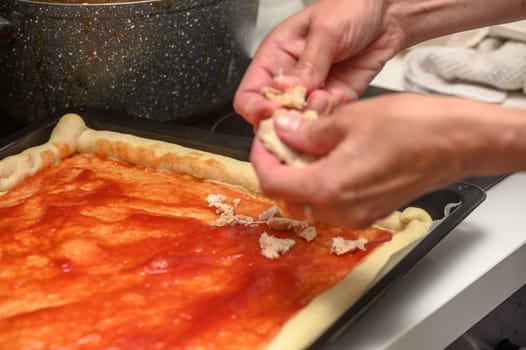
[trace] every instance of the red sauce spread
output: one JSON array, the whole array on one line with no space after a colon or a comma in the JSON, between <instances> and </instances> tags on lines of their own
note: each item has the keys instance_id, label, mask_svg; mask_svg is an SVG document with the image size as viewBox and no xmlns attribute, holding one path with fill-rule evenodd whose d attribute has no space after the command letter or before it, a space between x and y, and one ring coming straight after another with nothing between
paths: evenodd
<instances>
[{"instance_id":1,"label":"red sauce spread","mask_svg":"<svg viewBox=\"0 0 526 350\"><path fill-rule=\"evenodd\" d=\"M209 225L218 216L205 200L208 194L222 193L231 199L240 198L239 213L256 217L273 204L269 199L251 196L244 192L179 174L134 166L117 161L87 156L76 156L32 176L0 198L0 344L7 349L48 349L57 348L80 349L155 349L212 348L257 349L267 344L291 316L318 295L341 280L355 264L378 244L392 238L390 233L374 228L353 233L334 227L317 228L319 237L309 243L292 233L272 231L262 225L218 227ZM297 243L279 259L269 260L261 255L258 241L263 230L279 238L293 238ZM329 253L330 241L336 235L349 239L367 237L367 251L340 256Z\"/></svg>"}]
</instances>

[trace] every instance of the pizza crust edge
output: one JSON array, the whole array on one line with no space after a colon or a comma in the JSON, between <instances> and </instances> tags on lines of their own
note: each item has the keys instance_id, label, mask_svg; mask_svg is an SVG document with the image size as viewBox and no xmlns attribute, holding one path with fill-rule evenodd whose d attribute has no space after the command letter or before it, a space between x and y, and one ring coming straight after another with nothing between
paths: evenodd
<instances>
[{"instance_id":1,"label":"pizza crust edge","mask_svg":"<svg viewBox=\"0 0 526 350\"><path fill-rule=\"evenodd\" d=\"M75 115L67 115L61 118L53 130L48 141L44 144L29 148L18 154L10 156L0 160L0 195L12 188L29 176L44 168L51 166L68 157L76 151L77 140L80 135L86 128L84 121L79 117Z\"/></svg>"},{"instance_id":2,"label":"pizza crust edge","mask_svg":"<svg viewBox=\"0 0 526 350\"><path fill-rule=\"evenodd\" d=\"M75 153L109 156L132 164L149 166L154 168L170 170L189 175L202 179L220 182L229 185L242 188L255 193L260 193L259 185L255 172L250 163L241 161L235 159L166 142L138 137L132 135L114 132L94 130L87 127L81 117L76 114L67 114L60 119L53 131L48 142L44 144L30 148L18 154L0 160L0 194L19 184L24 178L33 174L42 169L53 165Z\"/></svg>"}]
</instances>

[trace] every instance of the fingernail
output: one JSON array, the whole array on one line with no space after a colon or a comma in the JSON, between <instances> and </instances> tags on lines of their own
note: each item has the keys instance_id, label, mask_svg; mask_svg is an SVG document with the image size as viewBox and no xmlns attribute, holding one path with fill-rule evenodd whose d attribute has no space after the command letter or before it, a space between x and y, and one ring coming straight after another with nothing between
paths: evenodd
<instances>
[{"instance_id":1,"label":"fingernail","mask_svg":"<svg viewBox=\"0 0 526 350\"><path fill-rule=\"evenodd\" d=\"M298 130L300 125L300 117L298 117L287 115L277 115L275 118L275 123L276 127L283 131L294 132Z\"/></svg>"}]
</instances>

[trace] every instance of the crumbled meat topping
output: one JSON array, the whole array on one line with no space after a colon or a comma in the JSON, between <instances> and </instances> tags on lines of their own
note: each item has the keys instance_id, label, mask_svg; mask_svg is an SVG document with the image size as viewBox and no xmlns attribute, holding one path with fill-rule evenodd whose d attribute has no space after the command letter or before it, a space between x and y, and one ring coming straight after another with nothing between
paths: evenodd
<instances>
[{"instance_id":1,"label":"crumbled meat topping","mask_svg":"<svg viewBox=\"0 0 526 350\"><path fill-rule=\"evenodd\" d=\"M235 206L229 205L227 197L221 194L209 194L207 197L208 206L216 209L216 214L220 215L211 225L219 227L225 226L242 225L248 226L254 224L254 218L244 215L235 214L233 207L239 205L241 199L237 198L232 201Z\"/></svg>"},{"instance_id":2,"label":"crumbled meat topping","mask_svg":"<svg viewBox=\"0 0 526 350\"><path fill-rule=\"evenodd\" d=\"M299 236L303 238L307 241L309 242L315 239L317 235L317 232L315 227L310 226L306 228L299 233Z\"/></svg>"},{"instance_id":3,"label":"crumbled meat topping","mask_svg":"<svg viewBox=\"0 0 526 350\"><path fill-rule=\"evenodd\" d=\"M260 237L259 242L261 250L262 255L269 259L273 259L278 258L280 254L287 252L290 248L290 247L294 245L294 240L290 239L281 239L270 235L265 232L263 232Z\"/></svg>"},{"instance_id":4,"label":"crumbled meat topping","mask_svg":"<svg viewBox=\"0 0 526 350\"><path fill-rule=\"evenodd\" d=\"M319 117L316 111L312 110L301 111L293 109L289 109L281 108L283 109L278 109L274 110L272 115L291 114L301 116L306 119L313 120L318 119Z\"/></svg>"},{"instance_id":5,"label":"crumbled meat topping","mask_svg":"<svg viewBox=\"0 0 526 350\"><path fill-rule=\"evenodd\" d=\"M236 214L231 214L233 215L222 213L212 224L212 225L218 227L229 226L240 225L249 226L253 224L254 223L254 219L253 218L249 216Z\"/></svg>"},{"instance_id":6,"label":"crumbled meat topping","mask_svg":"<svg viewBox=\"0 0 526 350\"><path fill-rule=\"evenodd\" d=\"M265 221L266 225L275 230L282 231L292 231L296 232L297 231L304 230L309 224L305 221L300 221L287 218L283 217L271 217Z\"/></svg>"},{"instance_id":7,"label":"crumbled meat topping","mask_svg":"<svg viewBox=\"0 0 526 350\"><path fill-rule=\"evenodd\" d=\"M261 93L268 99L280 103L282 106L290 108L299 110L303 109L306 103L306 97L307 91L305 87L301 86L295 86L288 88L284 91L267 86L262 88Z\"/></svg>"},{"instance_id":8,"label":"crumbled meat topping","mask_svg":"<svg viewBox=\"0 0 526 350\"><path fill-rule=\"evenodd\" d=\"M359 238L356 240L346 240L341 237L334 237L332 240L331 249L331 253L335 253L337 255L341 255L354 252L357 249L364 251L366 250L365 245L368 241L364 238Z\"/></svg>"},{"instance_id":9,"label":"crumbled meat topping","mask_svg":"<svg viewBox=\"0 0 526 350\"><path fill-rule=\"evenodd\" d=\"M206 199L208 203L208 206L216 209L216 213L219 214L233 214L233 208L232 206L228 204L227 197L221 194L209 194Z\"/></svg>"},{"instance_id":10,"label":"crumbled meat topping","mask_svg":"<svg viewBox=\"0 0 526 350\"><path fill-rule=\"evenodd\" d=\"M282 209L275 205L273 205L259 215L257 221L251 216L236 214L234 208L238 206L241 200L237 198L232 201L233 205L230 205L227 197L221 194L209 194L206 199L209 207L214 208L218 216L212 225L218 227L241 225L249 226L256 224L264 224L271 229L278 231L286 231L295 232L302 238L309 242L316 238L317 232L315 227L309 227L307 222L286 218ZM294 240L290 239L281 239L273 237L264 232L260 238L260 245L262 254L268 258L272 259L277 258L280 254L285 252L294 244Z\"/></svg>"},{"instance_id":11,"label":"crumbled meat topping","mask_svg":"<svg viewBox=\"0 0 526 350\"><path fill-rule=\"evenodd\" d=\"M284 215L283 211L278 207L275 205L273 205L258 216L258 220L263 222L271 218L276 217L283 217Z\"/></svg>"}]
</instances>

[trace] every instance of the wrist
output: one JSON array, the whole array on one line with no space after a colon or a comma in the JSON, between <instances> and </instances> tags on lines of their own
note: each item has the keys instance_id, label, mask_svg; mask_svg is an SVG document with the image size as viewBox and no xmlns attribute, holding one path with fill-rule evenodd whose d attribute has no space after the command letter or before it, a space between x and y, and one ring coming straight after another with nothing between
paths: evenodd
<instances>
[{"instance_id":1,"label":"wrist","mask_svg":"<svg viewBox=\"0 0 526 350\"><path fill-rule=\"evenodd\" d=\"M446 102L444 107L453 118L449 119L453 126L445 137L452 141L453 146L457 148L460 173L461 177L480 175L489 175L526 171L526 111L476 101L448 98L450 103Z\"/></svg>"},{"instance_id":2,"label":"wrist","mask_svg":"<svg viewBox=\"0 0 526 350\"><path fill-rule=\"evenodd\" d=\"M445 35L475 28L504 23L526 18L526 3L520 0L508 0L504 1L498 0L386 0L387 15L395 20L405 34L404 49L423 41Z\"/></svg>"}]
</instances>

